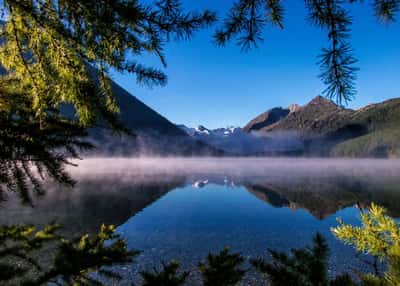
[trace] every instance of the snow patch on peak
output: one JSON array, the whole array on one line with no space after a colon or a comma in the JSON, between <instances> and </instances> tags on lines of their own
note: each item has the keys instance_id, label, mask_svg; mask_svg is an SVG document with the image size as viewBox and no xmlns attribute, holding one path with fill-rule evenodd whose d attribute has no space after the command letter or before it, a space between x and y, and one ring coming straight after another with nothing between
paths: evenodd
<instances>
[{"instance_id":1,"label":"snow patch on peak","mask_svg":"<svg viewBox=\"0 0 400 286\"><path fill-rule=\"evenodd\" d=\"M210 135L211 131L205 127L201 125L198 125L195 129L196 132L204 134Z\"/></svg>"},{"instance_id":2,"label":"snow patch on peak","mask_svg":"<svg viewBox=\"0 0 400 286\"><path fill-rule=\"evenodd\" d=\"M284 135L273 138L254 132L248 133L243 129L239 127L229 126L225 128L211 129L213 130L208 129L201 125L195 128L190 128L183 125L179 126L196 140L202 141L214 147L232 154L240 154L245 155L262 154L266 152L270 152L286 150L299 150L301 144L295 140L290 140Z\"/></svg>"},{"instance_id":3,"label":"snow patch on peak","mask_svg":"<svg viewBox=\"0 0 400 286\"><path fill-rule=\"evenodd\" d=\"M242 132L242 128L233 126L229 126L225 128L209 129L205 127L202 125L198 125L198 126L194 128L188 127L184 125L178 125L181 129L191 136L202 136L223 137L228 137L234 134L238 134Z\"/></svg>"}]
</instances>

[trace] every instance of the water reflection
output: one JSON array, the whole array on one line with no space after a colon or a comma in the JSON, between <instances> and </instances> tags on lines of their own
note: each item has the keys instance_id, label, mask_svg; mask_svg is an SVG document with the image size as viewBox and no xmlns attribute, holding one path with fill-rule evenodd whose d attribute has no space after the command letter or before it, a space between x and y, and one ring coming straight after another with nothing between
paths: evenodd
<instances>
[{"instance_id":1,"label":"water reflection","mask_svg":"<svg viewBox=\"0 0 400 286\"><path fill-rule=\"evenodd\" d=\"M79 182L74 189L67 189L54 184L46 186L47 194L34 200L34 207L21 205L17 198L12 197L0 207L0 224L32 224L42 226L51 222L56 222L62 225L62 233L69 236L85 233L96 233L102 224L121 225L131 217L170 191L184 184L186 178L178 176L171 176L154 180L153 176L142 175L125 177L113 174L95 174L91 175L85 174L85 176L75 176Z\"/></svg>"},{"instance_id":2,"label":"water reflection","mask_svg":"<svg viewBox=\"0 0 400 286\"><path fill-rule=\"evenodd\" d=\"M133 280L139 279L137 272L159 266L161 261L180 260L184 269L192 271L189 285L197 285L198 275L196 268L197 262L205 258L209 251L216 253L227 245L234 251L240 252L247 258L254 258L261 255L265 255L268 248L286 251L292 248L305 246L310 243L313 235L318 231L326 237L331 248L330 265L331 274L336 274L351 268L365 268L356 258L353 250L335 239L330 232L330 227L337 225L335 216L331 216L323 220L319 220L303 209L294 211L288 208L277 208L270 205L252 195L243 187L227 187L213 184L209 184L201 189L189 186L171 192L130 219L117 229L128 241L129 247L144 250L134 266L121 269L121 273ZM336 213L348 223L356 224L359 212L354 208L347 208ZM243 285L261 285L256 274L252 273L246 277Z\"/></svg>"},{"instance_id":3,"label":"water reflection","mask_svg":"<svg viewBox=\"0 0 400 286\"><path fill-rule=\"evenodd\" d=\"M43 224L50 221L59 221L69 232L96 231L101 223L120 225L140 211L174 189L190 185L200 189L210 184L220 185L226 187L237 187L242 186L252 195L274 207L287 207L293 209L304 209L321 220L344 208L355 205L361 208L367 207L372 201L386 207L391 215L398 217L400 213L400 161L374 160L349 160L345 161L333 160L279 159L256 159L246 160L226 159L212 160L206 159L176 160L128 160L105 159L101 160L84 160L80 167L70 170L78 183L74 189L65 189L57 185L48 184L46 196L34 200L35 207L22 206L17 198L12 197L0 206L0 223L24 223Z\"/></svg>"},{"instance_id":4,"label":"water reflection","mask_svg":"<svg viewBox=\"0 0 400 286\"><path fill-rule=\"evenodd\" d=\"M22 206L17 199L12 197L0 207L0 224L26 223L40 225L55 221L62 225L64 234L72 236L77 234L96 232L102 223L117 225L128 241L130 247L144 250L138 260L139 264L121 269L129 281L138 276L138 271L157 265L162 260L179 259L187 269L195 268L197 262L210 251L217 251L227 245L247 256L253 257L262 254L268 247L284 250L307 245L316 231L322 232L328 239L332 249L331 264L331 273L343 271L350 266L359 265L350 249L334 239L329 232L330 227L336 225L336 217L340 216L348 223L356 224L360 208L364 208L374 202L386 207L392 216L400 217L400 162L379 160L336 161L332 160L294 160L284 159L268 160L252 159L244 160L224 159L212 160L202 159L178 160L167 159L163 160L86 160L79 169L72 169L73 175L79 182L74 190L64 189L57 185L48 184L46 196L35 200L35 207Z\"/></svg>"}]
</instances>

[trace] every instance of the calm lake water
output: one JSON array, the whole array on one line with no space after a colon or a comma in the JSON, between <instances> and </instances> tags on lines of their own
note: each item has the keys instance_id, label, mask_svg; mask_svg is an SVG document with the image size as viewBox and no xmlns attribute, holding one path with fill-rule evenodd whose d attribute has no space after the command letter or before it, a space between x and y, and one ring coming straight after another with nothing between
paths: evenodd
<instances>
[{"instance_id":1,"label":"calm lake water","mask_svg":"<svg viewBox=\"0 0 400 286\"><path fill-rule=\"evenodd\" d=\"M330 232L330 228L336 226L338 216L347 223L358 224L360 209L366 208L373 202L386 207L392 216L400 217L400 160L346 160L269 158L265 159L204 159L87 159L77 163L81 166L70 170L78 184L74 189L67 189L49 183L46 196L35 199L35 207L21 206L17 198L12 197L0 207L0 224L31 223L41 225L55 220L63 225L63 233L68 236L97 231L102 223L117 225L119 231L127 240L129 248L143 250L134 264L115 268L125 277L123 285L139 279L138 271L160 266L161 261L179 260L182 264L182 269L191 270L190 283L197 284L196 264L210 252L218 252L228 245L234 252L240 252L246 257L267 256L266 249L288 250L308 245L316 232L322 233L328 240L331 249L330 271L332 275L354 268L368 270L367 266L360 262L352 248L345 246L334 238ZM251 272L246 279L246 285L259 285L259 277Z\"/></svg>"}]
</instances>

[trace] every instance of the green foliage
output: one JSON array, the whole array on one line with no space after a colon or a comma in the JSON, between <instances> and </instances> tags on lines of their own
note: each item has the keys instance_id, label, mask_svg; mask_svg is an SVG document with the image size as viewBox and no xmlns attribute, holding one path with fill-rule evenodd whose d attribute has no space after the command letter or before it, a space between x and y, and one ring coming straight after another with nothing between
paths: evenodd
<instances>
[{"instance_id":1,"label":"green foliage","mask_svg":"<svg viewBox=\"0 0 400 286\"><path fill-rule=\"evenodd\" d=\"M2 0L1 5L1 14L5 22L0 26L0 164L0 194L4 196L5 190L17 191L26 203L30 201L29 189L32 185L37 194L44 193L39 183L45 174L61 183L73 185L73 181L65 171L65 166L71 163L67 158L77 158L79 149L92 147L81 139L86 135L85 128L99 124L117 131L131 133L120 124L117 114L119 109L112 91L109 69L113 68L120 72L127 72L135 75L138 82L150 85L166 83L166 75L160 70L145 66L138 61L144 53L155 55L165 67L163 47L170 38L189 39L195 31L212 23L215 19L215 15L209 11L198 13L187 13L183 11L179 0L159 0L152 4L145 4L141 1L53 0L48 1L36 0ZM59 110L66 106L73 107L75 114L68 117Z\"/></svg>"},{"instance_id":2,"label":"green foliage","mask_svg":"<svg viewBox=\"0 0 400 286\"><path fill-rule=\"evenodd\" d=\"M7 189L17 193L24 202L31 202L30 186L39 195L44 193L40 181L46 177L54 178L59 182L68 185L73 185L74 181L70 177L65 170L65 165L71 164L67 158L78 158L78 152L93 147L82 139L87 135L85 129L71 121L60 116L57 110L49 110L46 122L40 122L31 108L32 103L18 92L5 84L0 89L0 198L5 198Z\"/></svg>"},{"instance_id":3,"label":"green foliage","mask_svg":"<svg viewBox=\"0 0 400 286\"><path fill-rule=\"evenodd\" d=\"M335 146L332 151L332 155L336 156L357 157L377 156L384 157L400 157L400 131L398 127L400 123L400 101L396 99L392 99L378 104L371 105L354 112L354 114L346 121L350 123L364 126L368 129L368 133L362 136L342 142Z\"/></svg>"},{"instance_id":4,"label":"green foliage","mask_svg":"<svg viewBox=\"0 0 400 286\"><path fill-rule=\"evenodd\" d=\"M343 142L336 145L331 151L331 156L342 157L380 157L384 158L391 157L400 157L400 130L394 129L392 127L372 132L363 136L357 137L353 139L347 140Z\"/></svg>"},{"instance_id":5,"label":"green foliage","mask_svg":"<svg viewBox=\"0 0 400 286\"><path fill-rule=\"evenodd\" d=\"M3 0L3 14L7 15L5 27L0 35L7 39L0 50L0 61L9 72L7 78L18 80L18 85L26 88L33 101L33 107L39 117L45 118L47 108L57 106L61 103L72 103L75 107L81 124L93 124L100 115L113 125L113 113L119 109L112 95L108 70L114 68L119 71L133 74L139 82L151 85L166 83L166 76L162 71L142 65L137 59L145 53L155 55L164 66L163 45L172 38L187 39L198 29L212 24L216 19L216 15L208 10L198 13L187 13L183 11L180 0L136 1L98 1L94 0L80 1ZM329 0L306 0L305 5L309 13L309 19L311 23L326 30L330 44L322 52L320 61L322 81L327 85L325 94L341 103L352 99L355 93L354 86L356 68L351 46L349 41L352 18L348 11L347 6L361 1ZM234 39L246 51L263 40L263 33L267 25L273 25L283 29L284 23L284 5L282 0L235 0L221 26L216 32L214 37L217 44L223 45ZM372 6L378 20L388 23L395 21L400 5L398 0L374 0ZM96 72L96 84L91 80Z\"/></svg>"},{"instance_id":6,"label":"green foliage","mask_svg":"<svg viewBox=\"0 0 400 286\"><path fill-rule=\"evenodd\" d=\"M65 165L71 164L67 158L78 158L78 152L93 147L82 139L87 135L84 128L60 116L57 110L52 110L45 123L40 123L31 109L31 103L17 92L3 86L0 89L0 199L6 199L6 190L16 191L24 203L31 202L30 186L32 186L36 195L43 195L44 191L41 186L41 180L50 177L61 183L72 186L74 182L65 170Z\"/></svg>"},{"instance_id":7,"label":"green foliage","mask_svg":"<svg viewBox=\"0 0 400 286\"><path fill-rule=\"evenodd\" d=\"M243 262L244 264L244 258L238 253L231 254L229 248L226 248L219 253L215 255L210 253L207 257L207 263L201 262L198 265L199 269L203 277L203 281L205 286L230 286L235 285L241 281L246 272L242 267Z\"/></svg>"},{"instance_id":8,"label":"green foliage","mask_svg":"<svg viewBox=\"0 0 400 286\"><path fill-rule=\"evenodd\" d=\"M37 261L30 255L33 251L41 249L44 245L46 243L57 239L56 231L60 228L56 225L50 225L39 231L35 231L35 228L31 226L0 226L0 284L2 284L24 275L33 267L35 270L40 271L41 267Z\"/></svg>"},{"instance_id":9,"label":"green foliage","mask_svg":"<svg viewBox=\"0 0 400 286\"><path fill-rule=\"evenodd\" d=\"M84 235L71 241L64 238L56 233L59 227L56 225L49 225L40 231L36 231L34 227L28 226L1 226L0 229L0 282L3 283L23 285L41 285L51 282L61 285L103 285L92 273L97 271L99 275L103 275L107 277L120 278L117 274L101 267L130 262L139 253L136 251L129 251L124 240L118 235L116 235L114 226L102 226L100 232L94 236ZM41 265L38 260L41 255L45 255L46 249L46 244L50 243L51 241L56 249L56 255L50 265ZM32 266L36 272L33 274L28 272L32 271Z\"/></svg>"},{"instance_id":10,"label":"green foliage","mask_svg":"<svg viewBox=\"0 0 400 286\"><path fill-rule=\"evenodd\" d=\"M102 226L100 232L94 236L85 235L73 240L67 240L56 233L60 226L50 225L39 231L30 226L0 226L0 283L11 285L39 285L51 282L61 285L103 285L99 279L102 274L106 278L121 279L119 275L108 268L103 267L118 264L130 263L139 252L128 250L125 241L115 234L114 226ZM312 247L291 250L291 256L285 253L269 250L272 260L268 261L261 258L250 261L257 271L264 275L270 285L282 286L286 285L297 286L395 286L400 280L400 238L400 226L395 220L388 216L383 208L372 205L369 211L362 214L362 227L355 227L341 223L333 232L338 238L348 244L355 246L357 250L377 257L387 263L388 269L382 278L379 273L372 274L357 273L361 279L360 283L354 281L352 277L346 273L329 280L328 273L328 260L329 248L324 238L319 233L314 237ZM206 262L200 262L198 266L205 285L213 286L236 285L242 280L246 272L242 267L245 260L239 253L232 254L228 247L217 254L208 254ZM178 272L180 264L174 261L167 264L162 263L162 270L155 269L151 272L141 272L144 286L160 285L169 286L184 285L190 272ZM37 258L45 254L45 246L50 243L56 251L50 265L43 265Z\"/></svg>"},{"instance_id":11,"label":"green foliage","mask_svg":"<svg viewBox=\"0 0 400 286\"><path fill-rule=\"evenodd\" d=\"M55 108L64 103L71 103L76 109L77 117L82 125L89 126L95 123L99 117L105 119L111 124L113 113L119 110L112 93L108 69L113 68L119 71L133 74L139 82L147 84L166 84L166 77L162 71L150 67L146 67L137 61L140 56L145 53L156 55L164 65L163 46L170 37L189 39L194 31L215 21L215 15L209 11L198 13L184 13L178 0L162 0L147 4L135 0L127 1L120 0L110 1L84 0L85 1L59 0L44 1L38 0L3 0L3 12L7 15L5 25L0 34L6 40L0 49L0 61L8 72L5 77L27 92L26 96L32 99L32 108L40 119L45 120L47 108Z\"/></svg>"},{"instance_id":12,"label":"green foliage","mask_svg":"<svg viewBox=\"0 0 400 286\"><path fill-rule=\"evenodd\" d=\"M374 204L372 204L368 211L361 214L361 218L362 226L358 227L347 225L340 221L340 225L332 230L335 236L347 244L354 246L358 251L375 256L386 262L388 267L383 279L371 275L362 277L368 285L388 285L390 286L399 285L400 277L400 225L392 218L387 215L385 209Z\"/></svg>"},{"instance_id":13,"label":"green foliage","mask_svg":"<svg viewBox=\"0 0 400 286\"><path fill-rule=\"evenodd\" d=\"M179 263L174 261L173 261L168 264L162 263L163 269L160 271L154 268L154 272L142 272L140 273L143 279L143 286L178 286L184 284L190 272L185 272L178 274Z\"/></svg>"},{"instance_id":14,"label":"green foliage","mask_svg":"<svg viewBox=\"0 0 400 286\"><path fill-rule=\"evenodd\" d=\"M285 285L298 286L320 286L335 285L350 286L355 285L350 276L346 274L337 277L333 280L329 282L327 269L328 265L328 259L329 249L325 239L321 235L317 233L313 240L313 244L312 248L293 249L290 257L286 253L269 250L272 258L271 263L261 258L256 259L251 261L252 265L261 273L267 277L271 281L272 285L281 286Z\"/></svg>"}]
</instances>

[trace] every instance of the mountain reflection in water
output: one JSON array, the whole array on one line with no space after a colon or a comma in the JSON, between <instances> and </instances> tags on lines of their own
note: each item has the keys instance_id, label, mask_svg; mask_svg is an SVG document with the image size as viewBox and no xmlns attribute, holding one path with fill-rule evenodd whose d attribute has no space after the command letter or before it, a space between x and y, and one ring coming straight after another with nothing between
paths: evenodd
<instances>
[{"instance_id":1,"label":"mountain reflection in water","mask_svg":"<svg viewBox=\"0 0 400 286\"><path fill-rule=\"evenodd\" d=\"M49 183L46 195L35 199L34 208L21 205L17 198L11 197L0 206L0 224L23 223L41 225L54 221L62 225L64 234L72 236L78 234L96 232L102 223L119 226L118 230L127 238L129 246L144 251L137 260L140 265L120 269L130 277L138 277L138 271L157 265L163 260L177 259L183 262L185 268L190 269L210 251L217 251L227 245L249 257L263 254L267 248L288 249L307 245L317 230L327 236L332 249L331 262L332 273L339 272L356 264L353 251L334 239L328 229L336 224L336 216L343 217L347 223L357 223L360 208L364 208L374 202L387 208L391 216L400 217L400 161L383 160L261 159L89 159L79 163L81 167L70 170L78 183L74 189L67 189Z\"/></svg>"}]
</instances>

